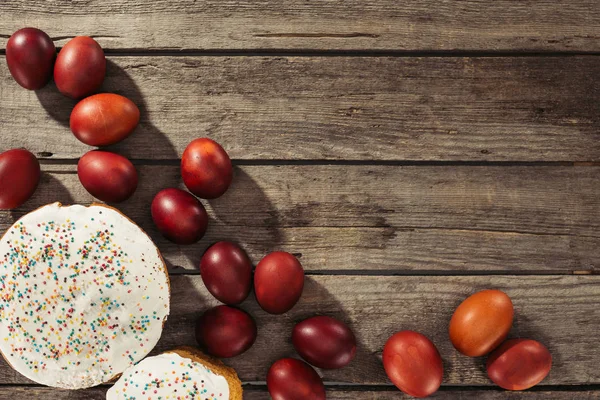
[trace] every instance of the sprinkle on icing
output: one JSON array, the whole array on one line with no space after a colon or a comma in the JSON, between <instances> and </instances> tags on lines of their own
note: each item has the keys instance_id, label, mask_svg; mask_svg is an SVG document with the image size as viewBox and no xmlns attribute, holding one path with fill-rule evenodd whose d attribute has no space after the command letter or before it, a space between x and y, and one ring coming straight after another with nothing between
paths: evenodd
<instances>
[{"instance_id":1,"label":"sprinkle on icing","mask_svg":"<svg viewBox=\"0 0 600 400\"><path fill-rule=\"evenodd\" d=\"M227 380L222 376L214 373L202 364L180 356L174 353L166 353L161 355L147 358L135 366L128 369L111 389L107 392L107 400L185 400L189 399L200 400L229 400L229 388Z\"/></svg>"},{"instance_id":2,"label":"sprinkle on icing","mask_svg":"<svg viewBox=\"0 0 600 400\"><path fill-rule=\"evenodd\" d=\"M62 207L52 204L30 213L14 224L7 232L0 243L0 350L15 369L36 382L51 386L73 389L90 387L107 381L147 355L159 339L163 323L169 312L169 286L163 263L155 246L141 229L114 210L99 206L84 207L80 206Z\"/></svg>"}]
</instances>

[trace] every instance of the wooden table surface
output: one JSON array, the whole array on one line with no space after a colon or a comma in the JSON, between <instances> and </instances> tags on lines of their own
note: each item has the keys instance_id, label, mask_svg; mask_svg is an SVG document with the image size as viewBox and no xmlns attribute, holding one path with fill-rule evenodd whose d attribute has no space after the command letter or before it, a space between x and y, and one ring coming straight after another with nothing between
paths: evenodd
<instances>
[{"instance_id":1,"label":"wooden table surface","mask_svg":"<svg viewBox=\"0 0 600 400\"><path fill-rule=\"evenodd\" d=\"M196 266L209 243L224 239L240 242L255 262L273 249L294 252L307 270L306 288L300 304L284 316L268 316L251 298L241 306L257 319L260 336L251 351L229 361L246 384L246 399L268 399L264 379L271 362L294 353L289 338L294 322L315 314L334 315L350 324L359 338L358 356L347 369L322 372L330 399L405 399L389 382L381 365L381 350L387 338L400 329L416 329L434 340L444 358L445 380L435 399L600 399L600 275L600 126L600 3L596 0L459 0L259 0L110 0L66 1L3 0L0 4L0 49L15 30L30 25L46 30L60 48L74 35L91 35L104 47L109 64L103 89L130 97L142 109L142 121L133 136L111 149L133 159L142 178L135 196L118 207L152 235L170 265L172 278L172 312L156 352L193 343L193 326L200 313L217 303L204 288ZM44 177L33 199L14 212L0 212L0 230L5 230L20 216L48 202L89 203L94 199L81 187L76 174L77 159L89 149L69 133L68 118L74 103L59 94L53 84L37 92L24 91L12 79L0 50L0 150L25 146L41 159ZM446 330L454 308L468 295L483 288L500 288L512 297L517 314L510 336L541 340L553 354L553 369L542 385L524 393L507 393L492 385L485 373L484 360L464 357L452 348ZM235 163L234 184L224 197L205 203L211 216L209 232L199 244L180 248L161 238L150 220L149 206L154 193L168 186L182 186L177 162L189 140L207 135L226 147ZM0 360L0 399L104 399L105 387L70 393L33 384Z\"/></svg>"}]
</instances>

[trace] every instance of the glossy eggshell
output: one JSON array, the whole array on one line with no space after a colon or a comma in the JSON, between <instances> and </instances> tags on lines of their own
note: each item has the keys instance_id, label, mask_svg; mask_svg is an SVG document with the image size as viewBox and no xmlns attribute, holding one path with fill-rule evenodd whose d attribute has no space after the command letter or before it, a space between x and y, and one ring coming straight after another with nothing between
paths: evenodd
<instances>
[{"instance_id":1,"label":"glossy eggshell","mask_svg":"<svg viewBox=\"0 0 600 400\"><path fill-rule=\"evenodd\" d=\"M137 106L130 100L125 97L116 94L108 93L103 93L88 97L80 101L74 108L71 113L70 120L70 127L75 136L82 142L91 146L107 146L120 142L126 138L131 134L138 124L140 119L140 112Z\"/></svg>"},{"instance_id":2,"label":"glossy eggshell","mask_svg":"<svg viewBox=\"0 0 600 400\"><path fill-rule=\"evenodd\" d=\"M19 207L29 199L34 193L38 185L41 175L39 162L33 154L27 150L17 149L13 149L0 154L0 209L13 209Z\"/></svg>"},{"instance_id":3,"label":"glossy eggshell","mask_svg":"<svg viewBox=\"0 0 600 400\"><path fill-rule=\"evenodd\" d=\"M225 304L234 305L243 302L248 296L250 292L252 283L252 264L246 253L240 247L233 243L229 242L218 242L213 245L206 251L201 260L200 269L202 279L209 292L217 299Z\"/></svg>"},{"instance_id":4,"label":"glossy eggshell","mask_svg":"<svg viewBox=\"0 0 600 400\"><path fill-rule=\"evenodd\" d=\"M441 357L436 347L425 335L412 331L400 331L392 336L384 346L383 355L384 368L389 378L399 389L413 397L426 397L436 392L442 383L443 375L443 366Z\"/></svg>"},{"instance_id":5,"label":"glossy eggshell","mask_svg":"<svg viewBox=\"0 0 600 400\"><path fill-rule=\"evenodd\" d=\"M524 339L513 339L505 342L493 352L489 356L486 366L488 375L493 382L504 389L511 390L524 390L533 387L542 381L550 373L552 362L552 356L546 347L540 343L534 340Z\"/></svg>"},{"instance_id":6,"label":"glossy eggshell","mask_svg":"<svg viewBox=\"0 0 600 400\"><path fill-rule=\"evenodd\" d=\"M297 324L294 328L292 334L292 341L295 348L299 355L309 363L318 368L331 369L341 368L347 366L352 360L356 353L356 340L355 336L348 326L337 319L326 316L316 316L305 320Z\"/></svg>"},{"instance_id":7,"label":"glossy eggshell","mask_svg":"<svg viewBox=\"0 0 600 400\"><path fill-rule=\"evenodd\" d=\"M191 244L200 240L205 234L208 224L208 215L204 207L197 198L185 191L175 188L169 188L161 191L156 195L151 205L151 212L153 220L157 228L166 238L175 243L180 244Z\"/></svg>"},{"instance_id":8,"label":"glossy eggshell","mask_svg":"<svg viewBox=\"0 0 600 400\"><path fill-rule=\"evenodd\" d=\"M277 360L270 368L267 375L267 385L270 396L274 400L322 400L326 399L326 394L324 385L322 380L314 369L306 363L300 360L289 358Z\"/></svg>"},{"instance_id":9,"label":"glossy eggshell","mask_svg":"<svg viewBox=\"0 0 600 400\"><path fill-rule=\"evenodd\" d=\"M248 350L255 342L257 335L257 327L252 317L244 311L228 306L223 305L215 307L205 312L198 321L196 328L196 339L199 345L211 355L222 358L228 358L237 356Z\"/></svg>"},{"instance_id":10,"label":"glossy eggshell","mask_svg":"<svg viewBox=\"0 0 600 400\"><path fill-rule=\"evenodd\" d=\"M57 56L54 68L54 80L59 91L63 94L72 98L77 99L93 94L101 87L106 73L106 61L104 53L101 47L94 39L84 36L79 36L70 40L62 49Z\"/></svg>"},{"instance_id":11,"label":"glossy eggshell","mask_svg":"<svg viewBox=\"0 0 600 400\"><path fill-rule=\"evenodd\" d=\"M32 90L40 89L47 84L52 76L54 64L56 56L56 49L54 44L50 37L44 32L35 28L23 28L14 33L7 42L6 47L6 59L10 73L19 85L27 89Z\"/></svg>"},{"instance_id":12,"label":"glossy eggshell","mask_svg":"<svg viewBox=\"0 0 600 400\"><path fill-rule=\"evenodd\" d=\"M487 354L499 345L507 336L512 326L514 312L513 305L510 299L504 292L497 290L484 290L470 296L459 305L452 316L449 327L450 338L455 348L462 353L468 356L475 357Z\"/></svg>"},{"instance_id":13,"label":"glossy eggshell","mask_svg":"<svg viewBox=\"0 0 600 400\"><path fill-rule=\"evenodd\" d=\"M181 164L181 174L184 182L187 187L192 193L201 198L210 199L218 198L226 192L231 183L233 175L233 170L231 161L227 153L219 144L212 140L207 138L201 138L193 141L188 145L183 154Z\"/></svg>"},{"instance_id":14,"label":"glossy eggshell","mask_svg":"<svg viewBox=\"0 0 600 400\"><path fill-rule=\"evenodd\" d=\"M137 188L138 182L138 176L137 171L131 162L126 158L120 155L114 153L103 151L90 151L83 156L79 161L77 170L80 181L86 190L93 196L102 201L115 203L122 202L131 197Z\"/></svg>"},{"instance_id":15,"label":"glossy eggshell","mask_svg":"<svg viewBox=\"0 0 600 400\"><path fill-rule=\"evenodd\" d=\"M291 254L284 252L273 252L264 257L258 264L255 270L254 281L256 298L260 306L267 312L273 314L281 314L290 310L298 301L302 294L304 283L304 271L299 261Z\"/></svg>"}]
</instances>

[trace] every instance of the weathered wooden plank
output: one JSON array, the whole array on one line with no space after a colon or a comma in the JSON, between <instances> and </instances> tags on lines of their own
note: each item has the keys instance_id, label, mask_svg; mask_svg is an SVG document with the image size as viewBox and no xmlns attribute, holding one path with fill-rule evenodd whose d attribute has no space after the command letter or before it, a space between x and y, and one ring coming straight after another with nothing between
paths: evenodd
<instances>
[{"instance_id":1,"label":"weathered wooden plank","mask_svg":"<svg viewBox=\"0 0 600 400\"><path fill-rule=\"evenodd\" d=\"M115 57L111 59L104 89L131 97L140 107L143 115L141 124L130 138L115 147L125 155L139 159L177 159L194 137L208 136L221 142L234 159L402 160L447 161L598 161L600 156L600 66L597 57L474 58L220 57ZM51 85L36 93L24 90L14 82L4 61L0 59L0 149L25 146L42 157L79 158L87 148L69 132L68 121L73 102L65 98Z\"/></svg>"},{"instance_id":2,"label":"weathered wooden plank","mask_svg":"<svg viewBox=\"0 0 600 400\"><path fill-rule=\"evenodd\" d=\"M36 1L3 0L0 23L1 47L12 32L21 27L33 25L45 30L62 44L75 34L95 35L106 48L115 49L297 49L426 50L556 50L599 51L598 26L600 22L597 2L590 0L567 1L535 0L524 4L508 0L482 3L476 0L458 2L444 1L399 2L392 0L339 0L319 1L289 0L283 1L269 0L248 2L208 0L198 1L145 0L72 2L67 0Z\"/></svg>"},{"instance_id":3,"label":"weathered wooden plank","mask_svg":"<svg viewBox=\"0 0 600 400\"><path fill-rule=\"evenodd\" d=\"M600 236L600 167L491 167L423 166L310 166L236 166L233 186L222 198L205 203L211 216L207 236L198 245L176 246L161 238L151 222L149 209L153 196L163 188L180 185L179 168L175 166L139 166L140 186L132 198L118 207L151 234L170 264L196 270L205 247L217 240L232 240L242 244L256 263L268 252L281 249L298 255L306 269L311 271L338 270L447 271L564 272L596 270L600 264ZM80 184L73 166L45 165L42 182L34 198L21 209L11 212L0 212L0 228L4 230L24 213L50 202L89 204L93 199Z\"/></svg>"},{"instance_id":4,"label":"weathered wooden plank","mask_svg":"<svg viewBox=\"0 0 600 400\"><path fill-rule=\"evenodd\" d=\"M476 400L483 399L493 400L497 399L512 400L518 399L533 400L562 399L569 400L575 399L584 400L600 399L600 392L585 390L554 391L549 388L549 390L532 392L508 392L492 390L471 390L467 389L449 390L442 389L432 398L439 399L461 399L465 400L472 399ZM106 388L97 388L79 391L69 391L46 388L15 386L0 387L0 397L16 400L28 400L33 398L39 400L105 400ZM327 387L327 400L387 400L412 399L411 397L404 395L398 390L343 390ZM256 389L252 388L244 390L244 400L271 400L266 389Z\"/></svg>"},{"instance_id":5,"label":"weathered wooden plank","mask_svg":"<svg viewBox=\"0 0 600 400\"><path fill-rule=\"evenodd\" d=\"M303 297L292 311L282 316L271 316L261 310L253 299L248 300L241 306L253 315L257 322L259 333L257 342L246 354L227 361L245 382L263 382L270 364L279 358L295 354L289 340L294 323L315 314L332 315L349 323L357 336L359 350L353 363L341 370L321 371L325 381L361 384L386 384L387 379L381 363L381 351L387 339L395 332L402 329L418 330L432 339L441 353L445 367L444 385L491 385L485 373L483 358L472 359L461 355L455 350L448 339L447 327L454 308L469 294L484 288L496 288L506 291L512 298L515 308L515 322L510 336L537 339L547 345L553 356L553 368L544 385L571 384L600 384L600 371L597 367L600 351L597 345L597 333L600 326L600 276L565 276L561 277L539 276L502 277L498 276L448 277L326 276L307 277ZM179 276L171 278L172 297L171 302L172 312L156 350L158 352L182 345L194 345L194 325L203 310L218 303L207 292L199 276ZM14 372L2 361L0 365L0 381L7 384L22 383L26 380Z\"/></svg>"}]
</instances>

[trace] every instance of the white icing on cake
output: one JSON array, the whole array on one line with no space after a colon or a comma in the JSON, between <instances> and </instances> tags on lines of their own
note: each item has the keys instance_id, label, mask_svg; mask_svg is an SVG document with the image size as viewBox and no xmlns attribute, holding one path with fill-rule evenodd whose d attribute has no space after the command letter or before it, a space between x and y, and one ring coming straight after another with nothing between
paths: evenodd
<instances>
[{"instance_id":1,"label":"white icing on cake","mask_svg":"<svg viewBox=\"0 0 600 400\"><path fill-rule=\"evenodd\" d=\"M184 358L174 353L166 353L161 355L147 358L135 366L128 369L111 389L107 393L107 400L171 400L184 399L207 400L229 400L229 387L226 378L214 373L201 363L195 362L188 358Z\"/></svg>"},{"instance_id":2,"label":"white icing on cake","mask_svg":"<svg viewBox=\"0 0 600 400\"><path fill-rule=\"evenodd\" d=\"M96 205L88 207L76 206L63 207L56 203L41 208L23 217L8 230L0 242L0 350L9 363L19 372L34 381L45 385L70 389L86 388L106 382L146 356L157 343L169 311L169 281L163 262L156 247L143 231L116 210Z\"/></svg>"}]
</instances>

